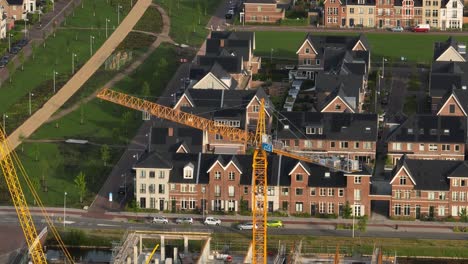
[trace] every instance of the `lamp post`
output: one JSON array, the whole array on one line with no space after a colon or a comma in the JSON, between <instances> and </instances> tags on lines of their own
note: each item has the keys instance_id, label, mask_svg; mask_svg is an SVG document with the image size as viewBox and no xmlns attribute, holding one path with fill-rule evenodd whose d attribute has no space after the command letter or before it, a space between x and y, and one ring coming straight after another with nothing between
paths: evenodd
<instances>
[{"instance_id":1,"label":"lamp post","mask_svg":"<svg viewBox=\"0 0 468 264\"><path fill-rule=\"evenodd\" d=\"M67 192L64 192L64 210L63 225L63 226L65 230L66 220L66 202Z\"/></svg>"},{"instance_id":2,"label":"lamp post","mask_svg":"<svg viewBox=\"0 0 468 264\"><path fill-rule=\"evenodd\" d=\"M53 72L53 92L55 95L56 89L56 75L58 75L58 71L57 73L54 69Z\"/></svg>"},{"instance_id":3,"label":"lamp post","mask_svg":"<svg viewBox=\"0 0 468 264\"><path fill-rule=\"evenodd\" d=\"M151 150L151 143L152 131L152 127L151 125L149 133L145 135L148 137L148 145L147 150L148 148L148 154Z\"/></svg>"},{"instance_id":4,"label":"lamp post","mask_svg":"<svg viewBox=\"0 0 468 264\"><path fill-rule=\"evenodd\" d=\"M32 113L32 106L31 102L32 100L32 96L33 96L35 95L31 92L29 92L29 115L33 114Z\"/></svg>"},{"instance_id":5,"label":"lamp post","mask_svg":"<svg viewBox=\"0 0 468 264\"><path fill-rule=\"evenodd\" d=\"M94 36L90 35L90 56L92 56L93 52L93 40L96 38Z\"/></svg>"},{"instance_id":6,"label":"lamp post","mask_svg":"<svg viewBox=\"0 0 468 264\"><path fill-rule=\"evenodd\" d=\"M25 36L23 37L27 38L27 26L26 21L27 23L28 19L24 19L24 34Z\"/></svg>"},{"instance_id":7,"label":"lamp post","mask_svg":"<svg viewBox=\"0 0 468 264\"><path fill-rule=\"evenodd\" d=\"M76 73L75 72L75 59L77 56L77 54L73 53L72 54L72 74Z\"/></svg>"},{"instance_id":8,"label":"lamp post","mask_svg":"<svg viewBox=\"0 0 468 264\"><path fill-rule=\"evenodd\" d=\"M382 76L380 77L384 78L385 67L385 63L387 60L387 59L383 57L382 60Z\"/></svg>"},{"instance_id":9,"label":"lamp post","mask_svg":"<svg viewBox=\"0 0 468 264\"><path fill-rule=\"evenodd\" d=\"M8 35L9 50L10 53L11 51L11 39L12 35L10 32Z\"/></svg>"},{"instance_id":10,"label":"lamp post","mask_svg":"<svg viewBox=\"0 0 468 264\"><path fill-rule=\"evenodd\" d=\"M352 238L356 237L355 236L355 206L357 205L353 204L352 220Z\"/></svg>"},{"instance_id":11,"label":"lamp post","mask_svg":"<svg viewBox=\"0 0 468 264\"><path fill-rule=\"evenodd\" d=\"M117 7L118 19L118 24L117 22L118 26L120 23L120 9L123 7L119 4Z\"/></svg>"},{"instance_id":12,"label":"lamp post","mask_svg":"<svg viewBox=\"0 0 468 264\"><path fill-rule=\"evenodd\" d=\"M8 115L4 113L3 114L3 131L6 135L6 118L8 118Z\"/></svg>"},{"instance_id":13,"label":"lamp post","mask_svg":"<svg viewBox=\"0 0 468 264\"><path fill-rule=\"evenodd\" d=\"M274 50L275 49L271 48L270 57L270 63L272 63L272 55Z\"/></svg>"},{"instance_id":14,"label":"lamp post","mask_svg":"<svg viewBox=\"0 0 468 264\"><path fill-rule=\"evenodd\" d=\"M105 28L106 40L108 37L108 22L110 22L110 19L106 18L105 23Z\"/></svg>"},{"instance_id":15,"label":"lamp post","mask_svg":"<svg viewBox=\"0 0 468 264\"><path fill-rule=\"evenodd\" d=\"M205 197L206 187L204 186L202 186L202 192L203 196L202 201L202 218L204 222L205 219Z\"/></svg>"}]
</instances>

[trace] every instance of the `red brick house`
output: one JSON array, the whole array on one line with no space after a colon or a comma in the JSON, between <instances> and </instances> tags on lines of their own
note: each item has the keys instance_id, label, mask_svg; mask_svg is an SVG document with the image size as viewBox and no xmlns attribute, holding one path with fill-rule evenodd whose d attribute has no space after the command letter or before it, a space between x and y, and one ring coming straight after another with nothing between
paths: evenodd
<instances>
[{"instance_id":1,"label":"red brick house","mask_svg":"<svg viewBox=\"0 0 468 264\"><path fill-rule=\"evenodd\" d=\"M276 0L246 0L244 3L244 18L246 23L276 23L280 21L285 18L285 10L278 7Z\"/></svg>"},{"instance_id":2,"label":"red brick house","mask_svg":"<svg viewBox=\"0 0 468 264\"><path fill-rule=\"evenodd\" d=\"M468 109L468 90L458 89L454 89L444 97L441 101L440 107L438 111L437 110L437 115L444 116L461 116L466 117Z\"/></svg>"},{"instance_id":3,"label":"red brick house","mask_svg":"<svg viewBox=\"0 0 468 264\"><path fill-rule=\"evenodd\" d=\"M462 117L451 116L415 115L410 117L392 132L389 135L387 139L388 149L388 156L394 164L404 155L411 159L442 160L464 160L466 136L466 119Z\"/></svg>"},{"instance_id":4,"label":"red brick house","mask_svg":"<svg viewBox=\"0 0 468 264\"><path fill-rule=\"evenodd\" d=\"M390 183L392 187L392 196L390 204L390 216L417 219L428 218L444 218L450 216L457 218L462 209L466 209L468 205L467 197L468 187L468 164L464 161L434 160L411 160L404 155L397 164L392 173L393 177Z\"/></svg>"},{"instance_id":5,"label":"red brick house","mask_svg":"<svg viewBox=\"0 0 468 264\"><path fill-rule=\"evenodd\" d=\"M345 27L346 25L346 7L343 1L339 0L325 0L323 4L324 4L324 23L325 27Z\"/></svg>"},{"instance_id":6,"label":"red brick house","mask_svg":"<svg viewBox=\"0 0 468 264\"><path fill-rule=\"evenodd\" d=\"M21 20L25 19L28 13L32 13L36 11L36 0L0 0L0 5L3 6L7 17L7 19L14 21L17 20Z\"/></svg>"}]
</instances>

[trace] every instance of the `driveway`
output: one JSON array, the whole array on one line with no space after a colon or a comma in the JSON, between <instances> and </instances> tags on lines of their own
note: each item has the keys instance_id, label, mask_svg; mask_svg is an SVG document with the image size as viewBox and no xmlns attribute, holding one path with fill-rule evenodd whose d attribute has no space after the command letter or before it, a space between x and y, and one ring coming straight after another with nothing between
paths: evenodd
<instances>
[{"instance_id":1,"label":"driveway","mask_svg":"<svg viewBox=\"0 0 468 264\"><path fill-rule=\"evenodd\" d=\"M118 27L109 37L105 42L77 73L50 99L37 111L9 136L8 139L10 145L10 149L14 149L21 144L20 136L21 137L27 138L43 124L72 96L76 93L79 89L98 69L112 53L134 27L146 10L151 4L152 0L139 0Z\"/></svg>"}]
</instances>

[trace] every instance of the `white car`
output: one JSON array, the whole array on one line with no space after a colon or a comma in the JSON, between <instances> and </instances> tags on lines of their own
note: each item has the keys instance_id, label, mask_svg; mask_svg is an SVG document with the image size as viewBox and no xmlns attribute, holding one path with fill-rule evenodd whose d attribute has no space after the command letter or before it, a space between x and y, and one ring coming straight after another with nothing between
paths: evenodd
<instances>
[{"instance_id":1,"label":"white car","mask_svg":"<svg viewBox=\"0 0 468 264\"><path fill-rule=\"evenodd\" d=\"M168 224L168 219L166 217L162 216L155 216L157 217L153 217L151 221L153 223L164 224Z\"/></svg>"},{"instance_id":2,"label":"white car","mask_svg":"<svg viewBox=\"0 0 468 264\"><path fill-rule=\"evenodd\" d=\"M251 222L245 222L247 223L242 223L238 225L237 226L238 229L241 230L252 230L253 228L253 223ZM257 226L254 227L257 228Z\"/></svg>"},{"instance_id":3,"label":"white car","mask_svg":"<svg viewBox=\"0 0 468 264\"><path fill-rule=\"evenodd\" d=\"M221 220L213 217L207 217L204 222L205 225L215 225L217 226L221 225Z\"/></svg>"},{"instance_id":4,"label":"white car","mask_svg":"<svg viewBox=\"0 0 468 264\"><path fill-rule=\"evenodd\" d=\"M177 223L175 224L193 224L193 218L189 217L179 217L181 218L177 218L175 222Z\"/></svg>"}]
</instances>

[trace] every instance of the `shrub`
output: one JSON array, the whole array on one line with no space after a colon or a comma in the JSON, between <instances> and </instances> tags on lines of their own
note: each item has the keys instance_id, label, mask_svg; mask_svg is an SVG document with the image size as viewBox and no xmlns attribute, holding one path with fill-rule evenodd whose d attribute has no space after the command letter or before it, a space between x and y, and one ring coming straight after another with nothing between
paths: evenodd
<instances>
[{"instance_id":1,"label":"shrub","mask_svg":"<svg viewBox=\"0 0 468 264\"><path fill-rule=\"evenodd\" d=\"M287 217L288 215L288 213L280 210L279 210L272 212L268 213L268 216L283 217Z\"/></svg>"},{"instance_id":2,"label":"shrub","mask_svg":"<svg viewBox=\"0 0 468 264\"><path fill-rule=\"evenodd\" d=\"M338 216L335 214L318 214L315 216L319 218L332 219L336 219Z\"/></svg>"},{"instance_id":3,"label":"shrub","mask_svg":"<svg viewBox=\"0 0 468 264\"><path fill-rule=\"evenodd\" d=\"M336 226L336 230L347 230L352 229L352 224L337 224Z\"/></svg>"},{"instance_id":4,"label":"shrub","mask_svg":"<svg viewBox=\"0 0 468 264\"><path fill-rule=\"evenodd\" d=\"M310 217L311 217L310 213L304 212L300 212L296 213L293 213L292 216L305 218Z\"/></svg>"}]
</instances>

